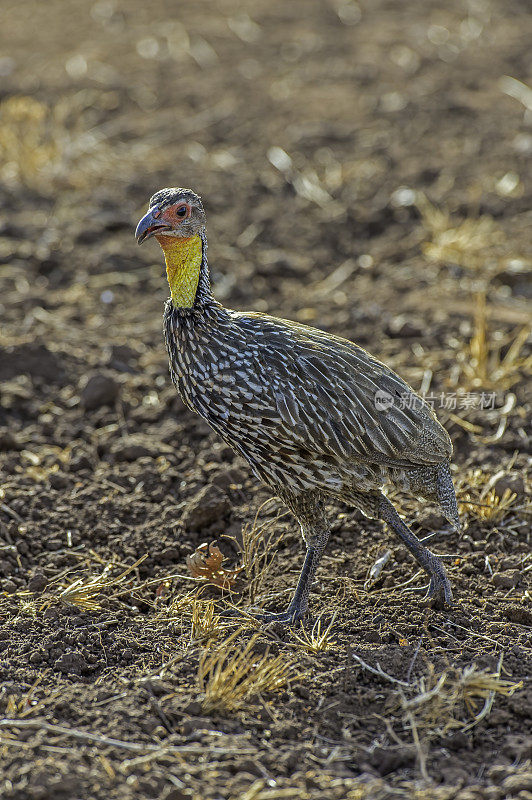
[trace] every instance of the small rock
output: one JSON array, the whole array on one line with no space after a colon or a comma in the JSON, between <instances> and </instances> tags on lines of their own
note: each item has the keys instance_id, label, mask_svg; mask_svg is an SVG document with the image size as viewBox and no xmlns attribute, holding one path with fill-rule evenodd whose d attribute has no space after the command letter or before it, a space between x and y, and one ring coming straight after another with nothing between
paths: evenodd
<instances>
[{"instance_id":1,"label":"small rock","mask_svg":"<svg viewBox=\"0 0 532 800\"><path fill-rule=\"evenodd\" d=\"M112 377L102 373L98 373L90 377L82 389L80 395L81 404L87 410L93 410L105 405L109 405L113 404L119 394L120 388L118 383Z\"/></svg>"},{"instance_id":2,"label":"small rock","mask_svg":"<svg viewBox=\"0 0 532 800\"><path fill-rule=\"evenodd\" d=\"M231 510L231 506L225 493L218 487L211 484L203 488L187 505L183 513L182 520L183 525L189 530L195 531L200 530L228 515Z\"/></svg>"},{"instance_id":3,"label":"small rock","mask_svg":"<svg viewBox=\"0 0 532 800\"><path fill-rule=\"evenodd\" d=\"M370 762L380 775L386 775L399 769L410 765L416 761L416 751L414 747L400 746L395 748L376 747L370 755Z\"/></svg>"},{"instance_id":4,"label":"small rock","mask_svg":"<svg viewBox=\"0 0 532 800\"><path fill-rule=\"evenodd\" d=\"M72 472L78 472L85 469L91 469L92 467L91 461L89 459L84 453L80 455L75 455L71 460L69 464L69 470Z\"/></svg>"},{"instance_id":5,"label":"small rock","mask_svg":"<svg viewBox=\"0 0 532 800\"><path fill-rule=\"evenodd\" d=\"M9 594L16 592L17 588L16 584L12 580L8 579L3 579L0 583L2 591L6 592Z\"/></svg>"},{"instance_id":6,"label":"small rock","mask_svg":"<svg viewBox=\"0 0 532 800\"><path fill-rule=\"evenodd\" d=\"M44 590L47 584L47 580L43 573L35 573L28 583L28 590L32 592L40 593Z\"/></svg>"}]
</instances>

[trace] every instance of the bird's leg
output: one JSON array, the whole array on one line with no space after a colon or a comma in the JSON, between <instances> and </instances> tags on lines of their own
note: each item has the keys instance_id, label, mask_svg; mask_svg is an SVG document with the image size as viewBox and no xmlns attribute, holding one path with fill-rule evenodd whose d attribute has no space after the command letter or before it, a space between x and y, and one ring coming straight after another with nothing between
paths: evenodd
<instances>
[{"instance_id":1,"label":"bird's leg","mask_svg":"<svg viewBox=\"0 0 532 800\"><path fill-rule=\"evenodd\" d=\"M315 574L325 548L328 536L322 544L313 546L308 543L304 562L293 597L288 607L285 612L277 613L266 613L261 615L257 615L257 618L266 622L273 622L275 621L288 624L296 624L301 620L307 609L308 603L308 598L313 580Z\"/></svg>"},{"instance_id":2,"label":"bird's leg","mask_svg":"<svg viewBox=\"0 0 532 800\"><path fill-rule=\"evenodd\" d=\"M387 523L410 551L416 560L429 576L430 580L428 591L428 596L432 598L435 607L443 608L447 604L452 604L452 593L450 584L441 560L422 544L400 517L394 507L387 498L381 496L378 507L380 518Z\"/></svg>"},{"instance_id":3,"label":"bird's leg","mask_svg":"<svg viewBox=\"0 0 532 800\"><path fill-rule=\"evenodd\" d=\"M301 620L307 609L308 603L308 598L316 571L328 541L330 529L326 516L323 500L317 493L300 494L296 496L279 492L280 496L288 506L301 525L302 534L306 544L306 553L304 562L293 597L286 611L281 613L266 613L257 617L263 621L268 622L276 621L287 624L296 624Z\"/></svg>"}]
</instances>

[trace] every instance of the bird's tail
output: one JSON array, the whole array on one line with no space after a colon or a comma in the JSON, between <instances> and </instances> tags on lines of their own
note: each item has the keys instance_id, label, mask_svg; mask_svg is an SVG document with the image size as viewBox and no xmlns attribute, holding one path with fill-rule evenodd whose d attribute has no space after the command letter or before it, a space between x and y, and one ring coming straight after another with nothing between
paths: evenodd
<instances>
[{"instance_id":1,"label":"bird's tail","mask_svg":"<svg viewBox=\"0 0 532 800\"><path fill-rule=\"evenodd\" d=\"M444 516L449 521L456 531L460 531L461 528L455 491L450 471L450 467L448 463L438 465L436 481L436 488L437 500Z\"/></svg>"}]
</instances>

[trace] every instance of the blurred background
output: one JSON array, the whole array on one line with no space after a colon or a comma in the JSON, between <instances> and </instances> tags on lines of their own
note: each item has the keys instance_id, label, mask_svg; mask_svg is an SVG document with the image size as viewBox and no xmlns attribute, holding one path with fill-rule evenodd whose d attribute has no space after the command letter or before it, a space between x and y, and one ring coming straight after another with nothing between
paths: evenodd
<instances>
[{"instance_id":1,"label":"blurred background","mask_svg":"<svg viewBox=\"0 0 532 800\"><path fill-rule=\"evenodd\" d=\"M532 102L529 48L532 25L528 3L463 0L449 3L334 0L281 2L123 2L117 1L24 3L4 3L1 58L0 163L4 209L2 256L7 276L18 281L19 302L72 286L66 308L52 316L68 323L68 308L90 300L91 312L112 323L128 305L128 320L147 279L147 268L160 259L153 247L136 250L131 231L152 192L164 185L191 186L203 196L209 218L210 252L219 298L234 305L280 312L370 339L399 313L413 314L409 324L427 326L429 336L448 315L467 308L471 280L491 278L489 291L506 305L511 296L522 297L530 225L528 172L532 150ZM157 281L149 286L157 303L143 309L143 324L151 325L167 287ZM467 217L477 221L464 231L458 227ZM442 217L425 202L424 195L436 206ZM16 321L34 327L35 318Z\"/></svg>"}]
</instances>

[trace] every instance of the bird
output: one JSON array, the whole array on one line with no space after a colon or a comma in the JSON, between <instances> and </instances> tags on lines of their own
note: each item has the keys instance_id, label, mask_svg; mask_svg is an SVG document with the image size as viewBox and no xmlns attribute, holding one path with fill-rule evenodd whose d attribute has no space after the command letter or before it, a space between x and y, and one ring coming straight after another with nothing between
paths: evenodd
<instances>
[{"instance_id":1,"label":"bird","mask_svg":"<svg viewBox=\"0 0 532 800\"><path fill-rule=\"evenodd\" d=\"M207 256L206 216L201 197L189 188L163 188L151 196L147 213L139 220L135 234L138 245L155 236L163 251L170 294L164 308L164 333L171 378L185 405L203 418L220 437L247 461L252 471L286 505L299 523L305 546L305 557L295 590L286 610L257 614L261 621L297 625L306 617L310 590L331 530L325 503L340 501L360 510L367 517L382 520L406 547L429 577L427 595L432 605L441 609L453 603L451 586L442 561L417 538L385 494L390 484L436 504L455 530L461 529L450 467L453 444L431 408L401 377L355 343L322 330L254 311L242 312L228 309L215 299L211 289Z\"/></svg>"}]
</instances>

